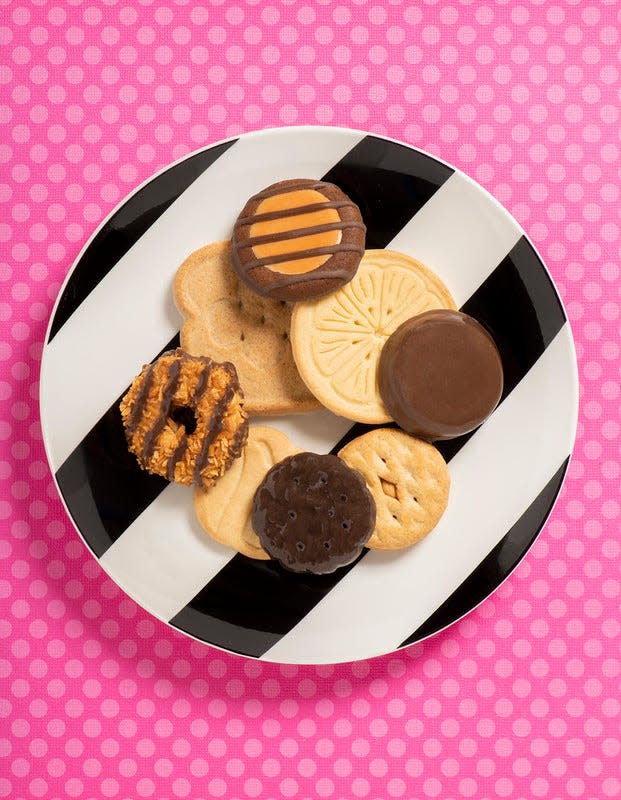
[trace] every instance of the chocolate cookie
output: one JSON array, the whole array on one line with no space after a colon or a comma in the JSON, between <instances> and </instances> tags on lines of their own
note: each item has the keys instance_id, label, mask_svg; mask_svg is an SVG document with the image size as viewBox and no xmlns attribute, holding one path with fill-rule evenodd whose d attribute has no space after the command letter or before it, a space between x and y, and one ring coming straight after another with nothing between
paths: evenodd
<instances>
[{"instance_id":1,"label":"chocolate cookie","mask_svg":"<svg viewBox=\"0 0 621 800\"><path fill-rule=\"evenodd\" d=\"M355 560L373 532L376 516L375 503L360 473L350 468L336 456L304 452L287 457L270 469L254 495L252 517L252 525L264 549L284 567L295 572L328 573Z\"/></svg>"},{"instance_id":2,"label":"chocolate cookie","mask_svg":"<svg viewBox=\"0 0 621 800\"><path fill-rule=\"evenodd\" d=\"M388 338L381 353L378 372L378 383L380 394L389 413L401 428L424 439L433 440L450 439L466 433L479 426L492 412L500 400L503 387L503 371L501 357L491 335L475 319L458 311L446 310L433 310L407 320Z\"/></svg>"},{"instance_id":3,"label":"chocolate cookie","mask_svg":"<svg viewBox=\"0 0 621 800\"><path fill-rule=\"evenodd\" d=\"M300 300L319 296L335 290L353 278L364 251L366 229L357 206L334 184L316 180L296 179L276 183L255 195L248 201L235 224L232 239L232 261L239 278L260 294L282 300Z\"/></svg>"},{"instance_id":4,"label":"chocolate cookie","mask_svg":"<svg viewBox=\"0 0 621 800\"><path fill-rule=\"evenodd\" d=\"M120 409L129 449L136 457L141 468L175 482L208 488L222 475L240 455L246 443L248 428L247 416L243 408L243 395L234 365L228 362L218 363L207 357L193 357L179 348L166 352L152 364L145 365L121 401Z\"/></svg>"}]
</instances>

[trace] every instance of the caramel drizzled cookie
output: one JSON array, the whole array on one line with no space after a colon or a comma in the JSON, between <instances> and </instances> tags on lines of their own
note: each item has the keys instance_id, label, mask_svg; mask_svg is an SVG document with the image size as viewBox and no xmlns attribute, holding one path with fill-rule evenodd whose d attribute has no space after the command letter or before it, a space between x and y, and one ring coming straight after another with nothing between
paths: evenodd
<instances>
[{"instance_id":1,"label":"caramel drizzled cookie","mask_svg":"<svg viewBox=\"0 0 621 800\"><path fill-rule=\"evenodd\" d=\"M208 487L230 467L245 446L248 430L247 416L243 408L243 395L234 365L228 362L218 363L209 358L190 356L180 348L165 353L153 363L145 366L121 401L120 409L130 452L135 454L141 467L149 472L182 484Z\"/></svg>"},{"instance_id":2,"label":"caramel drizzled cookie","mask_svg":"<svg viewBox=\"0 0 621 800\"><path fill-rule=\"evenodd\" d=\"M285 568L295 572L329 573L355 560L372 533L376 517L375 503L361 474L350 468L336 456L303 452L286 458L271 468L254 494L252 520L252 525L263 548Z\"/></svg>"},{"instance_id":3,"label":"caramel drizzled cookie","mask_svg":"<svg viewBox=\"0 0 621 800\"><path fill-rule=\"evenodd\" d=\"M377 383L378 363L383 344L404 320L431 309L456 307L455 301L439 277L416 260L403 253L387 250L367 250L352 281L331 294L315 300L296 304L292 313L291 334L293 354L300 374L307 386L322 404L335 413L346 418L365 423L385 423L391 419L380 394Z\"/></svg>"},{"instance_id":4,"label":"caramel drizzled cookie","mask_svg":"<svg viewBox=\"0 0 621 800\"><path fill-rule=\"evenodd\" d=\"M307 179L296 179L275 183L252 197L245 206L235 224L232 239L232 261L239 278L260 294L283 300L297 300L319 296L335 290L353 278L364 251L366 229L358 207L335 185L327 182Z\"/></svg>"},{"instance_id":5,"label":"caramel drizzled cookie","mask_svg":"<svg viewBox=\"0 0 621 800\"><path fill-rule=\"evenodd\" d=\"M208 489L196 488L194 494L194 510L203 529L215 540L230 547L251 558L269 559L252 527L251 520L253 498L256 490L271 467L286 457L300 451L280 430L266 426L252 425L249 430L247 444L241 455L215 485Z\"/></svg>"},{"instance_id":6,"label":"caramel drizzled cookie","mask_svg":"<svg viewBox=\"0 0 621 800\"><path fill-rule=\"evenodd\" d=\"M362 475L378 509L375 530L366 545L372 549L390 550L404 548L422 540L436 525L447 507L450 485L450 476L445 462L438 450L430 444L395 429L382 428L373 430L353 440L343 447L337 456Z\"/></svg>"},{"instance_id":7,"label":"caramel drizzled cookie","mask_svg":"<svg viewBox=\"0 0 621 800\"><path fill-rule=\"evenodd\" d=\"M238 279L231 265L230 241L221 241L206 246L192 253L179 268L174 279L174 293L176 304L185 318L180 334L181 345L185 351L197 356L209 354L213 359L234 362L245 397L244 407L249 415L286 414L318 409L320 405L300 377L294 361L289 337L291 314L291 304L258 295Z\"/></svg>"}]
</instances>

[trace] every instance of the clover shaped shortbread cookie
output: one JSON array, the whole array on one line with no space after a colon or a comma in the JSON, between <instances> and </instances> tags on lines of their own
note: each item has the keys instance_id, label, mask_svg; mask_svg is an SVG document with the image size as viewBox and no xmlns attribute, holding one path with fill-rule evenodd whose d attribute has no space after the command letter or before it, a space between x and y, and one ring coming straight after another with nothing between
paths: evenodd
<instances>
[{"instance_id":1,"label":"clover shaped shortbread cookie","mask_svg":"<svg viewBox=\"0 0 621 800\"><path fill-rule=\"evenodd\" d=\"M230 262L230 242L226 240L208 245L192 253L178 269L174 282L174 293L176 304L185 319L180 335L182 349L193 355L206 355L216 360L226 360L234 363L245 395L245 409L251 415L287 414L318 409L320 405L300 377L293 358L289 336L291 308L286 302L259 296L239 281Z\"/></svg>"}]
</instances>

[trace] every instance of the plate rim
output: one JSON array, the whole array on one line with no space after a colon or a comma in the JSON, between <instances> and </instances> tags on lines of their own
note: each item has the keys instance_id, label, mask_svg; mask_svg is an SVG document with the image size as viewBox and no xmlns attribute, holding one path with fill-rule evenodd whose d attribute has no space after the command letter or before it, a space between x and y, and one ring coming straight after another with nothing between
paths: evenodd
<instances>
[{"instance_id":1,"label":"plate rim","mask_svg":"<svg viewBox=\"0 0 621 800\"><path fill-rule=\"evenodd\" d=\"M74 259L59 288L46 327L40 364L38 399L43 447L55 488L70 523L102 570L133 602L179 635L188 637L209 647L238 658L274 664L294 663L298 666L311 666L324 663L337 664L355 663L397 654L409 650L438 635L461 621L477 609L499 589L511 576L529 552L547 524L555 509L564 488L574 455L580 408L580 386L576 347L572 324L564 302L555 281L539 251L521 224L494 195L466 172L440 157L413 144L376 132L342 126L316 125L294 125L262 128L217 140L187 153L153 172L125 195L96 226ZM333 134L358 135L391 142L428 157L452 170L485 196L497 213L501 213L527 241L536 255L552 287L565 316L569 361L568 381L571 385L572 423L568 438L569 454L561 482L541 524L529 545L494 588L466 611L441 627L407 645L358 658L326 662L321 661L285 662L269 658L268 654L258 657L235 652L179 628L137 600L118 578L112 575L97 556L74 520L58 484L52 464L48 429L45 420L42 398L46 375L46 349L56 313L68 283L83 257L99 233L127 202L157 178L190 158L216 147L242 139L291 134L298 131L313 131L329 136Z\"/></svg>"}]
</instances>

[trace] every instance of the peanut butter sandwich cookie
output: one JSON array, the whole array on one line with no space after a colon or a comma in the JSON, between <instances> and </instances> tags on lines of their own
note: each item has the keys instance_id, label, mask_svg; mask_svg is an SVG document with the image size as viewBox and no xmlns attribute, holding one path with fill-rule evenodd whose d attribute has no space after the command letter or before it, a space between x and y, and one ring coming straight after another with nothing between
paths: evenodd
<instances>
[{"instance_id":1,"label":"peanut butter sandwich cookie","mask_svg":"<svg viewBox=\"0 0 621 800\"><path fill-rule=\"evenodd\" d=\"M352 281L327 296L295 305L292 316L291 335L293 354L301 377L318 400L334 413L353 420L368 423L383 423L391 420L378 389L377 372L381 350L389 336L408 318L431 309L444 308L453 309L457 307L450 293L438 276L410 256L391 250L367 250Z\"/></svg>"},{"instance_id":2,"label":"peanut butter sandwich cookie","mask_svg":"<svg viewBox=\"0 0 621 800\"><path fill-rule=\"evenodd\" d=\"M277 182L250 198L235 224L232 239L232 261L239 278L259 294L283 300L297 300L319 296L336 289L353 278L364 251L366 229L358 207L335 185L324 181L297 179Z\"/></svg>"},{"instance_id":3,"label":"peanut butter sandwich cookie","mask_svg":"<svg viewBox=\"0 0 621 800\"><path fill-rule=\"evenodd\" d=\"M120 409L129 449L144 470L182 484L209 487L224 473L241 453L247 439L248 421L243 406L243 396L234 365L228 362L218 363L207 357L192 357L179 348L162 354L153 364L145 365L121 401Z\"/></svg>"},{"instance_id":4,"label":"peanut butter sandwich cookie","mask_svg":"<svg viewBox=\"0 0 621 800\"><path fill-rule=\"evenodd\" d=\"M259 296L238 279L231 265L229 241L220 241L206 246L192 253L178 269L174 282L175 301L185 320L181 328L180 341L184 350L197 356L208 355L216 359L233 361L244 389L246 411L251 415L285 414L319 409L320 405L300 377L294 362L289 338L291 307L288 303Z\"/></svg>"},{"instance_id":5,"label":"peanut butter sandwich cookie","mask_svg":"<svg viewBox=\"0 0 621 800\"><path fill-rule=\"evenodd\" d=\"M436 525L446 509L449 494L450 478L446 463L437 449L427 442L415 438L399 430L383 428L373 430L349 442L337 455L346 463L362 475L376 504L377 514L374 532L366 544L371 549L391 550L407 547L416 543L426 536Z\"/></svg>"},{"instance_id":6,"label":"peanut butter sandwich cookie","mask_svg":"<svg viewBox=\"0 0 621 800\"><path fill-rule=\"evenodd\" d=\"M269 559L252 527L251 520L253 497L258 487L272 467L287 456L300 452L284 434L276 429L265 426L252 425L249 430L247 445L242 453L229 470L208 490L197 488L194 493L194 510L203 529L215 540L230 547L251 558L260 559Z\"/></svg>"}]
</instances>

